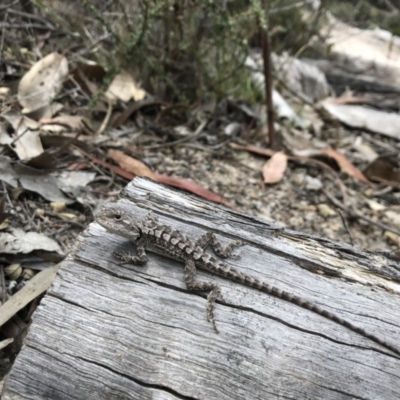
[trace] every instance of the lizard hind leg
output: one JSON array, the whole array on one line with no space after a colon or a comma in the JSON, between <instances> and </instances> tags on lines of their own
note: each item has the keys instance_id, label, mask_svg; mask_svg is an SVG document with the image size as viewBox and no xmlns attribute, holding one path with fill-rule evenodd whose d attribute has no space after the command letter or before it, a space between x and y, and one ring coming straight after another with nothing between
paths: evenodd
<instances>
[{"instance_id":1,"label":"lizard hind leg","mask_svg":"<svg viewBox=\"0 0 400 400\"><path fill-rule=\"evenodd\" d=\"M195 282L196 268L194 260L187 260L185 263L185 279L186 285L189 290L196 291L210 291L207 297L207 321L212 323L215 331L219 334L216 324L214 316L215 302L218 297L221 297L220 291L220 287L216 284L211 282Z\"/></svg>"},{"instance_id":2,"label":"lizard hind leg","mask_svg":"<svg viewBox=\"0 0 400 400\"><path fill-rule=\"evenodd\" d=\"M223 247L213 232L207 232L196 241L195 245L205 249L210 243L214 251L218 256L222 258L226 258L231 256L232 258L237 259L241 257L235 254L232 254L233 249L240 246L245 245L241 240L232 241Z\"/></svg>"}]
</instances>

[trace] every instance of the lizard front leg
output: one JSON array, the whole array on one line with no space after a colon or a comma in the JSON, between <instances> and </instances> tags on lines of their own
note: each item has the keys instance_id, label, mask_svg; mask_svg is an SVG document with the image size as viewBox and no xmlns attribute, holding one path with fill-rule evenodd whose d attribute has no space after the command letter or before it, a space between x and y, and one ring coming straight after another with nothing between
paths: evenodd
<instances>
[{"instance_id":1,"label":"lizard front leg","mask_svg":"<svg viewBox=\"0 0 400 400\"><path fill-rule=\"evenodd\" d=\"M207 232L196 241L195 245L205 249L210 243L214 251L219 257L224 258L231 256L235 259L241 258L237 255L231 255L234 248L244 245L243 241L238 240L230 242L224 248L221 244L213 232Z\"/></svg>"},{"instance_id":2,"label":"lizard front leg","mask_svg":"<svg viewBox=\"0 0 400 400\"><path fill-rule=\"evenodd\" d=\"M138 243L137 246L137 256L133 256L126 252L114 252L114 256L121 261L122 264L129 263L137 265L142 265L146 264L148 260L144 243Z\"/></svg>"},{"instance_id":3,"label":"lizard front leg","mask_svg":"<svg viewBox=\"0 0 400 400\"><path fill-rule=\"evenodd\" d=\"M214 328L217 333L219 332L216 326L214 315L214 310L215 302L217 298L220 293L220 288L217 284L210 282L195 282L196 270L195 261L191 259L187 259L185 263L185 271L184 269L185 277L185 281L188 289L194 291L210 291L207 297L207 321L212 323Z\"/></svg>"}]
</instances>

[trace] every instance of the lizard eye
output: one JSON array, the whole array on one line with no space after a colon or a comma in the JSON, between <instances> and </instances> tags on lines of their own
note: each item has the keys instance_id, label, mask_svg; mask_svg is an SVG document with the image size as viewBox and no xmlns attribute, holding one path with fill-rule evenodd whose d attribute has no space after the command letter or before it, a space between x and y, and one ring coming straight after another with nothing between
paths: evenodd
<instances>
[{"instance_id":1,"label":"lizard eye","mask_svg":"<svg viewBox=\"0 0 400 400\"><path fill-rule=\"evenodd\" d=\"M121 214L116 214L114 217L114 219L118 221L122 219L122 218Z\"/></svg>"}]
</instances>

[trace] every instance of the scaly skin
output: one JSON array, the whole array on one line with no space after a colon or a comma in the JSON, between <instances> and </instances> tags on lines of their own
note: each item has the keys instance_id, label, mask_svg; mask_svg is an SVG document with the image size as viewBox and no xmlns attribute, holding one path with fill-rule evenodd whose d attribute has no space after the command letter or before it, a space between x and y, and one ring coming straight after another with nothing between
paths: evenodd
<instances>
[{"instance_id":1,"label":"scaly skin","mask_svg":"<svg viewBox=\"0 0 400 400\"><path fill-rule=\"evenodd\" d=\"M195 282L196 266L213 273L248 286L255 288L318 314L347 328L369 339L390 350L400 356L400 350L383 340L371 334L336 315L306 300L291 294L233 268L203 250L210 242L217 254L222 257L228 257L231 253L233 248L244 244L238 241L232 242L223 249L213 233L207 233L194 243L184 235L169 226L159 224L156 218L150 212L144 220L136 218L117 206L113 205L103 208L96 218L97 222L111 232L127 239L135 243L137 247L138 256L133 256L123 253L114 254L124 262L142 265L147 262L146 250L170 257L185 263L185 280L188 289L194 291L210 291L207 300L207 319L213 323L215 329L218 333L214 317L214 302L220 294L220 289L218 285L212 282Z\"/></svg>"}]
</instances>

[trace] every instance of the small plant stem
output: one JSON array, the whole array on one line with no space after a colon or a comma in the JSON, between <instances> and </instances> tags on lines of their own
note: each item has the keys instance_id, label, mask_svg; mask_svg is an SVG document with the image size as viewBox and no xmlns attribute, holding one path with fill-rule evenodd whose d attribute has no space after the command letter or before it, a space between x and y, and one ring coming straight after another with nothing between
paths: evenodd
<instances>
[{"instance_id":1,"label":"small plant stem","mask_svg":"<svg viewBox=\"0 0 400 400\"><path fill-rule=\"evenodd\" d=\"M265 91L267 114L267 119L269 139L269 145L271 149L275 150L276 143L275 139L274 122L274 112L272 98L272 84L271 61L271 45L270 40L267 29L266 29L260 24L261 43L262 49L264 70L265 86Z\"/></svg>"}]
</instances>

